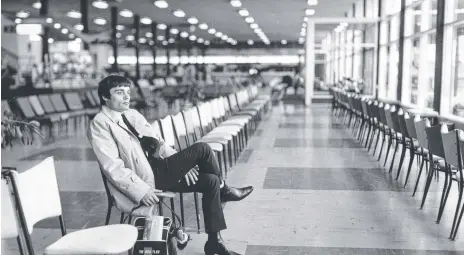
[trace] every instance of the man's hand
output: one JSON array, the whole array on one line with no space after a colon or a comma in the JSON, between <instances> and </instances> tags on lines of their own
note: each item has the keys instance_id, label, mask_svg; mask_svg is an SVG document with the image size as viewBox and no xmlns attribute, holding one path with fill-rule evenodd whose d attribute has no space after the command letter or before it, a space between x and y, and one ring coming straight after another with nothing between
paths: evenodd
<instances>
[{"instance_id":1,"label":"man's hand","mask_svg":"<svg viewBox=\"0 0 464 255\"><path fill-rule=\"evenodd\" d=\"M159 202L159 198L156 195L156 193L154 189L150 189L145 195L142 199L141 202L146 206L150 206L154 205L154 204Z\"/></svg>"},{"instance_id":2,"label":"man's hand","mask_svg":"<svg viewBox=\"0 0 464 255\"><path fill-rule=\"evenodd\" d=\"M195 184L198 179L198 172L196 168L192 168L185 176L185 179L188 186L190 186L190 183Z\"/></svg>"}]
</instances>

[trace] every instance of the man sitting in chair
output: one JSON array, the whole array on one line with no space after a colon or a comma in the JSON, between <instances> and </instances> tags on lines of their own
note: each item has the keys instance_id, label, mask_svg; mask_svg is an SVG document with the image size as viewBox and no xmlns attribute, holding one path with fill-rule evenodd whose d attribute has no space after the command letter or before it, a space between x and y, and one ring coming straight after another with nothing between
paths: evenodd
<instances>
[{"instance_id":1,"label":"man sitting in chair","mask_svg":"<svg viewBox=\"0 0 464 255\"><path fill-rule=\"evenodd\" d=\"M220 235L220 231L226 229L226 225L222 209L221 202L242 200L253 191L253 187L235 188L228 186L222 178L220 169L214 153L209 145L205 143L196 143L179 152L176 151L164 143L163 139L155 134L152 127L140 113L133 109L129 109L131 81L123 76L111 75L99 82L98 93L102 106L100 111L91 122L88 132L88 137L102 170L109 181L108 186L120 209L127 212L140 205L151 206L159 202L157 192L166 191L187 193L188 192L201 192L203 196L202 201L205 229L208 234L208 239L204 248L206 254L237 254L226 247ZM146 157L145 151L139 139L143 137L153 141L154 157Z\"/></svg>"}]
</instances>

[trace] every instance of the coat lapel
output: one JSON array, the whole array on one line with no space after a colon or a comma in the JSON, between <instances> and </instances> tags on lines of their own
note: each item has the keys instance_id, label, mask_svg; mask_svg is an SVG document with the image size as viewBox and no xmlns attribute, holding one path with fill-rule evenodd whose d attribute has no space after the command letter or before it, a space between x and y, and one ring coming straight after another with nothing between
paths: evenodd
<instances>
[{"instance_id":1,"label":"coat lapel","mask_svg":"<svg viewBox=\"0 0 464 255\"><path fill-rule=\"evenodd\" d=\"M133 135L134 136L136 135L134 134L133 134L127 126L122 119L116 118L113 113L111 113L109 109L105 106L102 106L102 113L110 120L114 123L115 123L120 127L127 131L128 133ZM130 123L131 122L132 122L130 117L126 115L126 116Z\"/></svg>"}]
</instances>

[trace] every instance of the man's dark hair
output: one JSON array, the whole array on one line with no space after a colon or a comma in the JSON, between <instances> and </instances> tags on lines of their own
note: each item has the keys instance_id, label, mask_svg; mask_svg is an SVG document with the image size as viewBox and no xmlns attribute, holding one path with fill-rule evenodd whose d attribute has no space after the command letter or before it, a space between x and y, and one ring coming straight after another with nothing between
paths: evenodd
<instances>
[{"instance_id":1,"label":"man's dark hair","mask_svg":"<svg viewBox=\"0 0 464 255\"><path fill-rule=\"evenodd\" d=\"M101 104L104 105L105 103L104 99L103 101L103 97L110 99L110 91L112 88L119 87L129 87L133 86L131 80L123 76L117 75L109 75L99 82L98 89L98 94Z\"/></svg>"}]
</instances>

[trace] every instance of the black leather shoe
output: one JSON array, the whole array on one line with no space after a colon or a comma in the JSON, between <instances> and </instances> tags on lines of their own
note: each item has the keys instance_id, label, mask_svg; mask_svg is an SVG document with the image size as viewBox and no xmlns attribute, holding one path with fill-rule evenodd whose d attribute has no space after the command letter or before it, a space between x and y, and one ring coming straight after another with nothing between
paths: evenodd
<instances>
[{"instance_id":1,"label":"black leather shoe","mask_svg":"<svg viewBox=\"0 0 464 255\"><path fill-rule=\"evenodd\" d=\"M247 197L252 192L254 188L251 186L246 187L242 188L237 188L231 187L224 183L224 187L221 190L221 201L224 202L235 201L239 201Z\"/></svg>"},{"instance_id":2,"label":"black leather shoe","mask_svg":"<svg viewBox=\"0 0 464 255\"><path fill-rule=\"evenodd\" d=\"M221 238L216 242L207 241L204 247L204 249L205 255L241 255L237 253L228 249L225 245Z\"/></svg>"}]
</instances>

